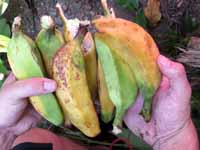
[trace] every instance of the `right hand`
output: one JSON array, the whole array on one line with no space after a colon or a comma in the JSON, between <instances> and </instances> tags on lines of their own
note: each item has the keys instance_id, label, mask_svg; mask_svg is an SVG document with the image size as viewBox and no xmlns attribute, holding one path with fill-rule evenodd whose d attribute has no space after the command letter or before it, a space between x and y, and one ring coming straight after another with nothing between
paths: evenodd
<instances>
[{"instance_id":1,"label":"right hand","mask_svg":"<svg viewBox=\"0 0 200 150\"><path fill-rule=\"evenodd\" d=\"M161 55L158 58L158 64L163 75L162 81L158 90L154 97L152 107L152 117L149 123L145 122L143 117L139 114L141 111L143 104L143 99L140 93L136 102L128 111L124 119L127 126L137 135L144 139L149 145L154 145L169 138L169 139L175 136L184 130L188 125L192 123L190 115L190 105L191 91L191 87L187 79L186 73L183 65L172 61Z\"/></svg>"}]
</instances>

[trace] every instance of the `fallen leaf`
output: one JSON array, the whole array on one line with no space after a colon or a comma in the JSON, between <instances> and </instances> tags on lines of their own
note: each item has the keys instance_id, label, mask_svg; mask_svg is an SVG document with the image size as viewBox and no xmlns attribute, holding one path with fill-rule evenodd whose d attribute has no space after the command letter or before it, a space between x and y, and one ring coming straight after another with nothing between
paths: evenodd
<instances>
[{"instance_id":1,"label":"fallen leaf","mask_svg":"<svg viewBox=\"0 0 200 150\"><path fill-rule=\"evenodd\" d=\"M180 48L178 48L182 53L179 54L177 60L178 61L187 65L188 66L193 67L197 69L198 68L200 68L200 37L192 37L188 44L186 49Z\"/></svg>"},{"instance_id":2,"label":"fallen leaf","mask_svg":"<svg viewBox=\"0 0 200 150\"><path fill-rule=\"evenodd\" d=\"M161 16L160 7L160 0L148 0L147 6L144 10L144 13L147 18L149 21L151 25L155 26L160 20L162 15Z\"/></svg>"}]
</instances>

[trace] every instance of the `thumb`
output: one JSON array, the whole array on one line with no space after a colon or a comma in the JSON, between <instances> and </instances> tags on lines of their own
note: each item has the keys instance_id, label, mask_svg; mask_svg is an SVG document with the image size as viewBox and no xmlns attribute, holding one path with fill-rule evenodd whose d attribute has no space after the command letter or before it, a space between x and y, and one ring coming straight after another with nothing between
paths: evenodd
<instances>
[{"instance_id":1,"label":"thumb","mask_svg":"<svg viewBox=\"0 0 200 150\"><path fill-rule=\"evenodd\" d=\"M180 96L182 96L181 95L185 97L187 95L189 98L191 94L191 90L190 85L187 79L186 73L183 65L179 63L174 62L165 57L161 55L158 58L158 64L160 68L160 69L164 76L168 78L170 87L169 87L173 93L175 93Z\"/></svg>"},{"instance_id":2,"label":"thumb","mask_svg":"<svg viewBox=\"0 0 200 150\"><path fill-rule=\"evenodd\" d=\"M10 100L14 103L17 101L15 100L20 100L29 97L39 95L41 95L52 92L56 90L56 82L52 80L44 78L31 78L29 79L28 79L17 81L14 83L4 86L1 91L1 96L3 99Z\"/></svg>"},{"instance_id":3,"label":"thumb","mask_svg":"<svg viewBox=\"0 0 200 150\"><path fill-rule=\"evenodd\" d=\"M124 121L128 128L136 135L141 138L149 144L151 145L156 141L154 141L155 139L151 137L154 137L154 133L155 133L153 129L154 129L152 123L151 124L152 120L150 123L145 122L144 118L140 115L139 114L141 110L143 105L143 101L144 101L142 96L141 93L139 93L136 100L135 104L129 108L124 118Z\"/></svg>"}]
</instances>

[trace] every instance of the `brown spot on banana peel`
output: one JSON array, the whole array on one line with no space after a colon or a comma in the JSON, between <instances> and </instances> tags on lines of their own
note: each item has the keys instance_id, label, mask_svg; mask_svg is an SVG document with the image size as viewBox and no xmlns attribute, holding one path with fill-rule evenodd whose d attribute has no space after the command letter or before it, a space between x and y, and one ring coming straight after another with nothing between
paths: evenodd
<instances>
[{"instance_id":1,"label":"brown spot on banana peel","mask_svg":"<svg viewBox=\"0 0 200 150\"><path fill-rule=\"evenodd\" d=\"M146 120L150 120L151 104L151 100L154 93L160 84L161 76L159 69L156 63L157 56L160 54L157 47L151 36L138 25L120 18L112 19L114 18L101 18L93 21L92 23L99 32L95 33L95 36L99 38L103 41L113 49L115 49L115 51L119 56L123 57L126 62L130 65L135 74L136 79L139 87L143 95L145 100L144 102L144 106L142 111L144 116Z\"/></svg>"}]
</instances>

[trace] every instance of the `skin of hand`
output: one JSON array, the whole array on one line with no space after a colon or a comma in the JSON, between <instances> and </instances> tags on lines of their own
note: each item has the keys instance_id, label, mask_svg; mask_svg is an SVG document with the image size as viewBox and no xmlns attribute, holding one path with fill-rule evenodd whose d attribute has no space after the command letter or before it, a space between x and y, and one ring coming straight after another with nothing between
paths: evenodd
<instances>
[{"instance_id":1,"label":"skin of hand","mask_svg":"<svg viewBox=\"0 0 200 150\"><path fill-rule=\"evenodd\" d=\"M44 78L34 78L23 80L16 81L16 79L13 73L10 73L6 80L5 81L0 91L0 131L5 130L6 130L12 133L16 136L20 135L31 128L36 126L36 125L41 118L41 117L33 108L28 102L28 97L32 96L41 95L48 93L50 93L56 90L56 82L52 80Z\"/></svg>"},{"instance_id":2,"label":"skin of hand","mask_svg":"<svg viewBox=\"0 0 200 150\"><path fill-rule=\"evenodd\" d=\"M142 138L146 142L154 147L154 149L158 149L161 150L163 145L169 140L173 141L171 144L167 149L173 150L176 146L174 146L173 142L178 146L177 144L179 143L185 146L181 141L176 141L175 143L173 140L181 140L184 136L187 137L193 138L194 143L188 143L189 145L193 144L194 149L188 148L191 150L198 150L198 142L197 135L190 116L190 105L191 91L191 87L187 79L186 73L183 65L179 63L174 62L165 57L161 55L158 58L157 62L159 66L160 70L163 75L162 80L160 86L155 95L153 99L152 110L152 116L150 122L145 122L143 117L139 114L141 111L143 104L143 99L141 94L139 92L136 102L128 111L124 118L124 120L129 129L138 136ZM185 132L180 139L176 136L182 132ZM184 146L181 150L185 150ZM188 149L187 145L185 149Z\"/></svg>"}]
</instances>

